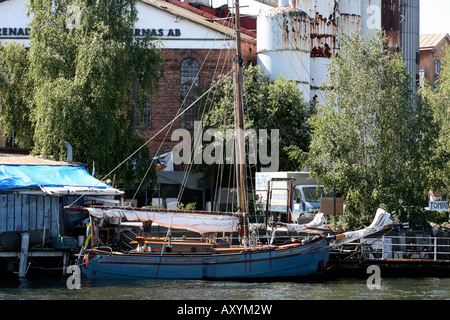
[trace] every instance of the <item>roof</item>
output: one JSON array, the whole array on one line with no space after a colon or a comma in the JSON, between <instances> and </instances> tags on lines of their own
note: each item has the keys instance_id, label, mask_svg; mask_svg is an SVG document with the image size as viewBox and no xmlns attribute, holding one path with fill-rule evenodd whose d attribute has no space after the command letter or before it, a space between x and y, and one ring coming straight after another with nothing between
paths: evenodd
<instances>
[{"instance_id":1,"label":"roof","mask_svg":"<svg viewBox=\"0 0 450 320\"><path fill-rule=\"evenodd\" d=\"M424 50L429 49L435 48L438 45L445 39L447 39L447 40L450 45L450 38L449 34L445 33L441 34L432 34L420 35L420 49Z\"/></svg>"},{"instance_id":2,"label":"roof","mask_svg":"<svg viewBox=\"0 0 450 320\"><path fill-rule=\"evenodd\" d=\"M0 165L72 165L62 161L57 161L41 158L42 157L32 156L27 154L5 153L0 152Z\"/></svg>"},{"instance_id":3,"label":"roof","mask_svg":"<svg viewBox=\"0 0 450 320\"><path fill-rule=\"evenodd\" d=\"M0 165L0 190L25 189L36 188L47 194L61 195L90 194L106 194L110 195L119 194L124 193L107 185L89 174L85 168L78 166L56 165Z\"/></svg>"},{"instance_id":4,"label":"roof","mask_svg":"<svg viewBox=\"0 0 450 320\"><path fill-rule=\"evenodd\" d=\"M191 6L188 2L183 2L176 0L141 0L141 2L145 3L170 13L181 16L192 21L203 25L224 33L230 34L230 31L234 31L234 26L231 19L221 19L209 13ZM241 32L242 40L247 41L255 41L256 37L256 33L241 27Z\"/></svg>"}]
</instances>

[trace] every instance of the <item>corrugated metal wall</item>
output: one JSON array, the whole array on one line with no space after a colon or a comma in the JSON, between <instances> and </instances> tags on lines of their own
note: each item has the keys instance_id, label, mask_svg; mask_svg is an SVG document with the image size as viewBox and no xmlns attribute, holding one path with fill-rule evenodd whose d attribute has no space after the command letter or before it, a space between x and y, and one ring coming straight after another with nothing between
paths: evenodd
<instances>
[{"instance_id":1,"label":"corrugated metal wall","mask_svg":"<svg viewBox=\"0 0 450 320\"><path fill-rule=\"evenodd\" d=\"M418 89L417 82L419 78L420 50L420 0L401 0L401 7L402 16L401 27L401 50L403 59L406 63L406 67L412 79L411 88L414 92Z\"/></svg>"}]
</instances>

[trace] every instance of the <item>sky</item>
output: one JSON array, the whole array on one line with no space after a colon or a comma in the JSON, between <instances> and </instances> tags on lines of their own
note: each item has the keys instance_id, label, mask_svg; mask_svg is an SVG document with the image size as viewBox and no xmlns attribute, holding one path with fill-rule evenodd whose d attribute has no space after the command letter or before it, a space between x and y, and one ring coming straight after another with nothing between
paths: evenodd
<instances>
[{"instance_id":1,"label":"sky","mask_svg":"<svg viewBox=\"0 0 450 320\"><path fill-rule=\"evenodd\" d=\"M446 33L450 34L450 0L420 0L420 34Z\"/></svg>"},{"instance_id":2,"label":"sky","mask_svg":"<svg viewBox=\"0 0 450 320\"><path fill-rule=\"evenodd\" d=\"M450 34L450 0L420 0L420 34L446 33ZM257 14L265 10L265 8L271 8L258 2L251 0L239 0L242 7L241 11L242 15L248 13L253 14ZM217 7L224 3L228 3L231 7L234 0L211 0L213 7Z\"/></svg>"}]
</instances>

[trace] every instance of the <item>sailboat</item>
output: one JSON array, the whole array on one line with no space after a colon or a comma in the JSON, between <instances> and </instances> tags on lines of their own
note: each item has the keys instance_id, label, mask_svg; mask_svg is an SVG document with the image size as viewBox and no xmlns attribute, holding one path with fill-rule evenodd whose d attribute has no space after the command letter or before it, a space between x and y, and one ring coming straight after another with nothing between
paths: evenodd
<instances>
[{"instance_id":1,"label":"sailboat","mask_svg":"<svg viewBox=\"0 0 450 320\"><path fill-rule=\"evenodd\" d=\"M177 210L143 209L128 207L86 207L92 222L107 218L120 218L129 221L149 221L168 228L167 236L162 238L152 238L138 237L132 242L137 248L124 252L114 251L110 248L101 247L87 248L80 253L80 262L83 275L88 279L110 279L127 280L150 279L235 279L239 280L260 279L273 279L308 276L322 272L328 261L330 245L337 239L346 239L346 235L328 237L324 234L323 219L315 219L309 224L295 227L297 231L309 230L317 233L312 237L291 240L280 244L262 243L249 235L249 213L247 201L246 171L243 129L244 123L242 97L242 64L240 42L239 2L235 6L236 18L236 63L235 67L236 85L235 126L239 129L236 138L236 167L238 212L212 212ZM172 239L170 232L173 228L188 230L202 234L221 233L238 234L240 241L237 245L232 242L195 241L184 239ZM384 229L388 221L382 219Z\"/></svg>"}]
</instances>

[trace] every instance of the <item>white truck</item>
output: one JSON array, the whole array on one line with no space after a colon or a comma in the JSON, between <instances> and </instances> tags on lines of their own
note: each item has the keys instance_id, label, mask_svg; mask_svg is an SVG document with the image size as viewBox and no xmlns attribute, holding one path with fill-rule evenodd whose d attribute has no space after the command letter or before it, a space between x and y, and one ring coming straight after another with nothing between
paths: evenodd
<instances>
[{"instance_id":1,"label":"white truck","mask_svg":"<svg viewBox=\"0 0 450 320\"><path fill-rule=\"evenodd\" d=\"M311 178L309 172L257 172L256 175L255 189L258 199L263 211L266 211L274 220L298 223L306 223L312 220L315 214L319 212L320 208L320 198L325 196L323 186L319 186L315 180Z\"/></svg>"}]
</instances>

